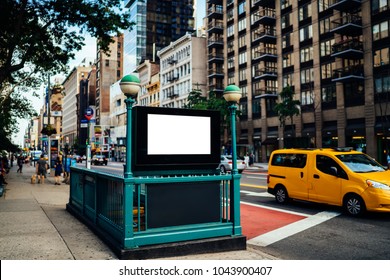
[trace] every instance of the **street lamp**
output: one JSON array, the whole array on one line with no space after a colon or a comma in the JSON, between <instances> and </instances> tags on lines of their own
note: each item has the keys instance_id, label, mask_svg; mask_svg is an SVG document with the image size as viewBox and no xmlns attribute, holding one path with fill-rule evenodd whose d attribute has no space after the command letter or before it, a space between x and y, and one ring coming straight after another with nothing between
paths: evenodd
<instances>
[{"instance_id":1,"label":"street lamp","mask_svg":"<svg viewBox=\"0 0 390 280\"><path fill-rule=\"evenodd\" d=\"M125 75L121 80L119 84L122 91L126 97L125 101L126 105L127 116L126 133L126 163L124 167L124 178L129 178L133 177L131 164L132 134L132 109L133 105L136 101L135 99L140 89L140 82L139 78L133 75Z\"/></svg>"},{"instance_id":2,"label":"street lamp","mask_svg":"<svg viewBox=\"0 0 390 280\"><path fill-rule=\"evenodd\" d=\"M225 88L223 96L228 103L229 105L229 109L231 117L231 125L232 153L232 162L233 160L232 167L232 174L238 174L237 165L236 143L236 116L237 104L239 101L242 95L241 90L238 86L234 85L230 85Z\"/></svg>"}]
</instances>

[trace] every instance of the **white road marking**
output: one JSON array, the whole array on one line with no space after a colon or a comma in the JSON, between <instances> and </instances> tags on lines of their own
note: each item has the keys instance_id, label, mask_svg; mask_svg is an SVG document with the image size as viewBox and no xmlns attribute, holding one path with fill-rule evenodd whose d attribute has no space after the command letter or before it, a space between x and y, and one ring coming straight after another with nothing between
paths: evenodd
<instances>
[{"instance_id":1,"label":"white road marking","mask_svg":"<svg viewBox=\"0 0 390 280\"><path fill-rule=\"evenodd\" d=\"M274 197L274 195L272 195L267 192L254 192L242 190L240 192L249 196L265 197Z\"/></svg>"},{"instance_id":2,"label":"white road marking","mask_svg":"<svg viewBox=\"0 0 390 280\"><path fill-rule=\"evenodd\" d=\"M251 179L266 179L267 177L267 175L259 175L257 176L246 176L246 178Z\"/></svg>"},{"instance_id":3,"label":"white road marking","mask_svg":"<svg viewBox=\"0 0 390 280\"><path fill-rule=\"evenodd\" d=\"M302 220L298 221L277 229L248 240L248 244L265 247L295 234L303 231L310 228L327 221L331 219L340 215L341 213L337 212L325 211L308 217Z\"/></svg>"},{"instance_id":4,"label":"white road marking","mask_svg":"<svg viewBox=\"0 0 390 280\"><path fill-rule=\"evenodd\" d=\"M307 214L293 211L281 209L278 208L261 205L241 201L241 204L244 204L260 208L262 208L266 209L280 212L289 214L301 216L305 217L309 217L313 215L311 215Z\"/></svg>"}]
</instances>

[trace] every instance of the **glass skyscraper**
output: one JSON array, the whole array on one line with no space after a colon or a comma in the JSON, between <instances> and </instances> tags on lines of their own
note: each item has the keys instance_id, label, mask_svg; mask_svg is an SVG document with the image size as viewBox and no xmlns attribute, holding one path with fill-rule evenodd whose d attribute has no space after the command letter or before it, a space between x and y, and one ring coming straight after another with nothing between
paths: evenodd
<instances>
[{"instance_id":1,"label":"glass skyscraper","mask_svg":"<svg viewBox=\"0 0 390 280\"><path fill-rule=\"evenodd\" d=\"M162 1L154 0L124 0L125 7L130 10L130 20L136 23L131 30L124 31L124 74L128 74L134 72L139 64L143 61L148 59L152 61L156 61L159 59L156 55L157 51L167 46L172 42L189 32L194 32L195 23L194 16L194 0L175 1L167 0Z\"/></svg>"}]
</instances>

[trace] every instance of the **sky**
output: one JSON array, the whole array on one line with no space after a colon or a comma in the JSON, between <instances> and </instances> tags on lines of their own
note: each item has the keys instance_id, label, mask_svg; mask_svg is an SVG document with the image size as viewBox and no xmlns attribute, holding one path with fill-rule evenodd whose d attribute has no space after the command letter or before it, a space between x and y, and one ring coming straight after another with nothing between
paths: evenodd
<instances>
[{"instance_id":1,"label":"sky","mask_svg":"<svg viewBox=\"0 0 390 280\"><path fill-rule=\"evenodd\" d=\"M84 58L94 56L96 53L96 39L86 34L85 41L85 46L75 55L75 59L71 61L69 65L69 69L72 69L76 66L81 63ZM43 96L45 91L44 85L38 92L41 98L32 97L31 92L25 92L25 98L29 99L33 105L38 114L40 109L43 106L44 98ZM19 120L19 132L13 135L13 140L14 144L21 145L22 147L25 132L28 126L28 120ZM197 14L197 26L201 26L203 22L203 18L205 17L205 4L206 0L197 0L197 6L196 10ZM55 76L51 78L51 84L53 84L57 78L61 79L61 76L57 77Z\"/></svg>"}]
</instances>

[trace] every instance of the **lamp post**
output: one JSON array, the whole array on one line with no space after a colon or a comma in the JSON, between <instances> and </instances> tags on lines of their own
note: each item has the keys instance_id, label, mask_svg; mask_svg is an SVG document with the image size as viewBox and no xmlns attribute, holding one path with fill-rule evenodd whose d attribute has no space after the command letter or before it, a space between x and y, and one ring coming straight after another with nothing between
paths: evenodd
<instances>
[{"instance_id":1,"label":"lamp post","mask_svg":"<svg viewBox=\"0 0 390 280\"><path fill-rule=\"evenodd\" d=\"M242 95L241 93L241 89L237 86L233 85L230 85L225 88L223 97L225 98L229 105L229 109L231 117L231 125L232 153L232 174L236 174L238 173L237 164L236 143L236 116L237 104L239 101Z\"/></svg>"},{"instance_id":2,"label":"lamp post","mask_svg":"<svg viewBox=\"0 0 390 280\"><path fill-rule=\"evenodd\" d=\"M232 150L232 170L231 174L232 178L230 184L230 193L232 194L230 198L230 215L234 225L233 230L233 235L241 235L242 229L240 223L240 179L241 175L238 174L237 163L236 140L236 116L237 104L242 96L240 88L234 85L230 85L225 88L223 96L229 105L229 109L231 117L231 128Z\"/></svg>"},{"instance_id":3,"label":"lamp post","mask_svg":"<svg viewBox=\"0 0 390 280\"><path fill-rule=\"evenodd\" d=\"M140 89L140 81L137 76L131 75L125 75L121 80L119 84L122 91L126 97L125 101L127 114L126 135L126 163L124 167L124 178L130 178L133 176L131 163L132 149L132 107L136 101L135 99Z\"/></svg>"}]
</instances>

